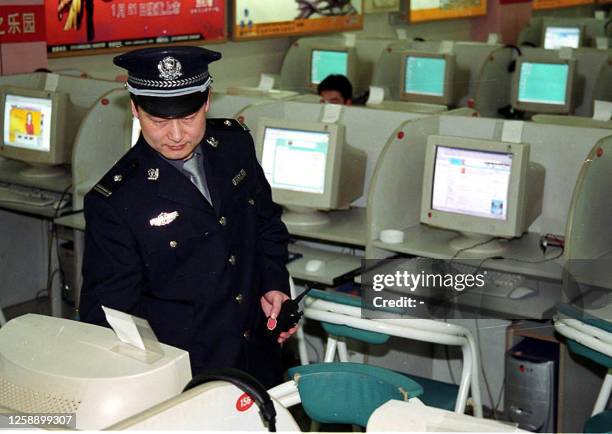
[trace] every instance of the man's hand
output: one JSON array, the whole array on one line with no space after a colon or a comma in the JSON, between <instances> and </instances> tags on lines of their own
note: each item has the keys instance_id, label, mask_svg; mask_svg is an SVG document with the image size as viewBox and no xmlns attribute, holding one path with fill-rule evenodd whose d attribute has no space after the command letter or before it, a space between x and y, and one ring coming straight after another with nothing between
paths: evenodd
<instances>
[{"instance_id":1,"label":"man's hand","mask_svg":"<svg viewBox=\"0 0 612 434\"><path fill-rule=\"evenodd\" d=\"M276 319L281 309L282 302L290 298L285 293L273 290L265 293L260 300L262 309L267 318L272 317L270 318ZM286 331L281 332L278 339L278 343L282 343L288 339L293 334L297 331L298 325Z\"/></svg>"}]
</instances>

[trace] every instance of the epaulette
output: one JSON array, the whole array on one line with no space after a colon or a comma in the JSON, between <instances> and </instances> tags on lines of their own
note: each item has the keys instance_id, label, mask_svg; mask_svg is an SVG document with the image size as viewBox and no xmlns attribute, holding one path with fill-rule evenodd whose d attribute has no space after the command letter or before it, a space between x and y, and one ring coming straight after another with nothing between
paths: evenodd
<instances>
[{"instance_id":1,"label":"epaulette","mask_svg":"<svg viewBox=\"0 0 612 434\"><path fill-rule=\"evenodd\" d=\"M246 125L239 121L235 119L223 118L213 118L211 119L207 119L207 124L210 126L221 129L238 129L241 131L249 131L249 129Z\"/></svg>"},{"instance_id":2,"label":"epaulette","mask_svg":"<svg viewBox=\"0 0 612 434\"><path fill-rule=\"evenodd\" d=\"M130 178L135 172L135 170L138 166L138 161L134 159L130 159L126 161L117 163L111 170L109 170L106 174L93 188L93 190L102 196L108 198L124 184L126 180Z\"/></svg>"}]
</instances>

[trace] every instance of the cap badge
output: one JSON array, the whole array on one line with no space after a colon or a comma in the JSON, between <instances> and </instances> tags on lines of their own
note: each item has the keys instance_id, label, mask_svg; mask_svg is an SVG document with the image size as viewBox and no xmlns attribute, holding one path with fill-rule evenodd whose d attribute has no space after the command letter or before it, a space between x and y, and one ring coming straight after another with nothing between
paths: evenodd
<instances>
[{"instance_id":1,"label":"cap badge","mask_svg":"<svg viewBox=\"0 0 612 434\"><path fill-rule=\"evenodd\" d=\"M160 78L167 80L175 80L183 75L181 63L173 57L169 56L162 59L158 64L158 68L160 72Z\"/></svg>"},{"instance_id":2,"label":"cap badge","mask_svg":"<svg viewBox=\"0 0 612 434\"><path fill-rule=\"evenodd\" d=\"M159 169L157 168L150 168L147 173L148 177L146 178L149 180L157 180L159 177Z\"/></svg>"},{"instance_id":3,"label":"cap badge","mask_svg":"<svg viewBox=\"0 0 612 434\"><path fill-rule=\"evenodd\" d=\"M149 222L151 226L158 226L156 227L168 225L173 222L179 215L178 211L174 211L169 213L164 212L160 213L157 217L152 218Z\"/></svg>"}]
</instances>

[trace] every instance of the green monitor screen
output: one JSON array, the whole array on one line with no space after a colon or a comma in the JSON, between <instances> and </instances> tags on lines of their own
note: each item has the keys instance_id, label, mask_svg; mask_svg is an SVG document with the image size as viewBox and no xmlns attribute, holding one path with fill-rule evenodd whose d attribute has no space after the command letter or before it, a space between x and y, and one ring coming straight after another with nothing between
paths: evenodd
<instances>
[{"instance_id":1,"label":"green monitor screen","mask_svg":"<svg viewBox=\"0 0 612 434\"><path fill-rule=\"evenodd\" d=\"M349 61L349 55L348 51L342 50L333 50L313 49L311 53L311 85L317 85L328 76L334 74L344 75L348 77L349 73L349 69L348 65Z\"/></svg>"},{"instance_id":2,"label":"green monitor screen","mask_svg":"<svg viewBox=\"0 0 612 434\"><path fill-rule=\"evenodd\" d=\"M442 96L444 93L444 84L446 64L445 59L439 58L434 58L410 56L406 58L406 73L404 79L404 91L408 93L413 93L427 95Z\"/></svg>"},{"instance_id":3,"label":"green monitor screen","mask_svg":"<svg viewBox=\"0 0 612 434\"><path fill-rule=\"evenodd\" d=\"M452 103L454 62L454 55L445 53L440 53L416 51L403 52L400 79L400 99L407 101L448 105Z\"/></svg>"},{"instance_id":4,"label":"green monitor screen","mask_svg":"<svg viewBox=\"0 0 612 434\"><path fill-rule=\"evenodd\" d=\"M563 64L533 63L527 62L521 65L519 84L519 91L518 100L524 102L564 105L566 101L566 91L569 69L568 65Z\"/></svg>"}]
</instances>

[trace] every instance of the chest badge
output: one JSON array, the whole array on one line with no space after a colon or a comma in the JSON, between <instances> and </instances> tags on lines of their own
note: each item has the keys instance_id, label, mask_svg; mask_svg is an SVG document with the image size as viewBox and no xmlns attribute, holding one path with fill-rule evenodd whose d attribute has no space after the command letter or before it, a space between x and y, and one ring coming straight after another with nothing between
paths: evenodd
<instances>
[{"instance_id":1,"label":"chest badge","mask_svg":"<svg viewBox=\"0 0 612 434\"><path fill-rule=\"evenodd\" d=\"M157 168L149 168L147 172L147 179L150 180L154 181L158 179L159 177L159 169Z\"/></svg>"},{"instance_id":2,"label":"chest badge","mask_svg":"<svg viewBox=\"0 0 612 434\"><path fill-rule=\"evenodd\" d=\"M152 218L149 222L151 226L158 227L167 225L173 222L179 215L178 211L174 211L169 213L164 212L160 213L157 217Z\"/></svg>"},{"instance_id":3,"label":"chest badge","mask_svg":"<svg viewBox=\"0 0 612 434\"><path fill-rule=\"evenodd\" d=\"M236 186L241 182L243 181L247 174L245 170L243 169L241 169L237 175L233 177L232 182L233 185Z\"/></svg>"},{"instance_id":4,"label":"chest badge","mask_svg":"<svg viewBox=\"0 0 612 434\"><path fill-rule=\"evenodd\" d=\"M216 148L218 147L219 143L219 141L215 138L211 136L206 139L206 141L211 147Z\"/></svg>"}]
</instances>

